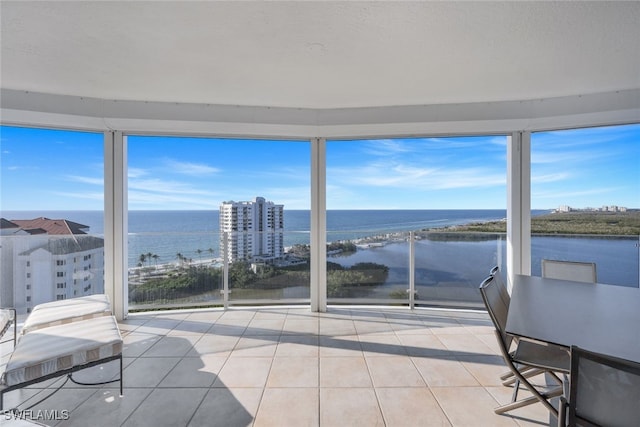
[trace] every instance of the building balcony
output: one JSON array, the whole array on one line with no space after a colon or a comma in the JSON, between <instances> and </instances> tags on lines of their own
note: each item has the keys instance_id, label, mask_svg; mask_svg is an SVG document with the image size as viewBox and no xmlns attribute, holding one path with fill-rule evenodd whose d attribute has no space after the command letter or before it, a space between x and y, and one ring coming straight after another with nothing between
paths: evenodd
<instances>
[{"instance_id":1,"label":"building balcony","mask_svg":"<svg viewBox=\"0 0 640 427\"><path fill-rule=\"evenodd\" d=\"M101 386L83 386L68 382L50 397L27 411L28 407L59 388L65 379L54 380L7 393L4 408L18 408L25 415L38 416L47 425L86 426L89 419L94 426L218 426L331 426L366 425L407 426L415 425L536 426L549 424L549 413L542 405L536 404L497 416L492 409L510 400L511 389L501 385L499 377L506 369L499 354L489 317L483 312L400 308L332 307L325 313L313 313L306 307L263 307L225 310L213 309L134 314L119 324L124 340L124 396L119 396L118 383ZM79 382L100 382L118 376L117 361L73 374ZM12 344L6 342L2 347L5 357Z\"/></svg>"}]
</instances>

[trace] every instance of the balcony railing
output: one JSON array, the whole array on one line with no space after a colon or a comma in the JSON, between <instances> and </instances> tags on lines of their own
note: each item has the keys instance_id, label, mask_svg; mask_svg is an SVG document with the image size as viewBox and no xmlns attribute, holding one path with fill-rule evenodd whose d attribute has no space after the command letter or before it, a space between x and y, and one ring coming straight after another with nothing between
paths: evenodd
<instances>
[{"instance_id":1,"label":"balcony railing","mask_svg":"<svg viewBox=\"0 0 640 427\"><path fill-rule=\"evenodd\" d=\"M506 236L501 233L436 232L359 232L327 232L327 274L327 299L329 304L373 304L483 309L477 287L493 265L504 267L506 263ZM221 238L232 240L238 236L213 234L137 235L130 239L129 251L131 267L129 271L130 310L183 306L221 306L265 304L308 304L310 295L309 234L305 232L284 232L285 253L280 257L259 256L249 260L240 253L238 258L225 252L229 245L219 245ZM540 275L540 259L547 258L597 262L599 282L638 287L640 273L639 236L553 235L533 235L532 240L532 275ZM154 247L143 246L157 239L172 243L168 253L164 246ZM168 254L157 258L152 256L160 247ZM139 262L143 253L148 258L150 252L152 261Z\"/></svg>"},{"instance_id":2,"label":"balcony railing","mask_svg":"<svg viewBox=\"0 0 640 427\"><path fill-rule=\"evenodd\" d=\"M483 309L477 287L492 266L506 267L506 236L500 233L440 232L429 231L385 233L360 231L327 232L327 300L329 304L371 304L413 307L426 306ZM309 232L286 232L271 237L282 238L284 252L276 258L264 254L248 259L250 247L234 246L229 243L237 236L214 233L138 233L129 235L128 286L130 310L178 307L277 304L310 304ZM96 235L74 238L37 235L35 236L1 236L2 278L0 292L3 304L13 305L24 313L36 304L60 298L70 298L104 291L104 240ZM531 274L540 275L542 258L564 260L596 262L598 282L639 288L640 266L640 236L562 235L532 235ZM240 251L234 256L226 251Z\"/></svg>"}]
</instances>

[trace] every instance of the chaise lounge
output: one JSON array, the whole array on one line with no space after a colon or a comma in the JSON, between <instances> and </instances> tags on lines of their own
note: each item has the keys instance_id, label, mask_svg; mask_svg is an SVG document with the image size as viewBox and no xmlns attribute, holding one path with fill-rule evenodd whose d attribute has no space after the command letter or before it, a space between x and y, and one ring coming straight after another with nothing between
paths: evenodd
<instances>
[{"instance_id":1,"label":"chaise lounge","mask_svg":"<svg viewBox=\"0 0 640 427\"><path fill-rule=\"evenodd\" d=\"M0 410L2 410L5 393L56 377L70 375L74 372L94 366L116 360L120 360L120 394L123 394L122 375L122 353L123 341L115 317L111 315L110 307L106 296L94 296L37 305L27 319L8 361L0 378ZM3 329L9 327L0 325Z\"/></svg>"}]
</instances>

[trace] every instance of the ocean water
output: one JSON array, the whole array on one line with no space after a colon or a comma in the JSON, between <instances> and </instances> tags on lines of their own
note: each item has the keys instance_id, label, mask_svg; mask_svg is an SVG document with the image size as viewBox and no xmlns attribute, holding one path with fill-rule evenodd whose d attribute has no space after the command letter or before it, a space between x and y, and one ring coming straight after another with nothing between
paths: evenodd
<instances>
[{"instance_id":1,"label":"ocean water","mask_svg":"<svg viewBox=\"0 0 640 427\"><path fill-rule=\"evenodd\" d=\"M193 259L211 257L211 248L215 257L219 255L219 211L198 211L130 211L128 216L129 246L129 266L133 268L139 261L140 255L150 253L159 255L158 262L165 263L176 261L178 253ZM504 208L495 210L327 210L327 241L333 241L370 236L383 233L409 231L480 221L503 219L506 215ZM2 211L1 216L7 219L32 219L42 216L53 219L65 219L89 226L91 234L102 236L104 232L104 220L103 213L99 211ZM291 246L295 244L308 244L310 237L310 210L284 210L285 246ZM549 211L535 211L540 213Z\"/></svg>"},{"instance_id":2,"label":"ocean water","mask_svg":"<svg viewBox=\"0 0 640 427\"><path fill-rule=\"evenodd\" d=\"M150 253L159 256L152 262L159 263L178 262L178 254L195 261L219 257L219 211L131 211L128 218L129 228L128 245L129 267L135 267L140 261L140 255ZM596 262L599 282L638 287L640 272L640 261L638 236L616 239L601 237L533 236L532 241L532 274L540 275L540 258L565 259ZM394 232L406 232L483 221L498 220L506 217L506 210L329 210L327 214L327 241L353 239ZM416 245L416 265L417 283L459 282L477 286L488 266L505 264L506 243L502 240L483 242L440 242L428 240L418 241ZM376 262L390 266L389 285L406 283L408 272L408 243L399 242L356 252L347 256L328 257L330 261L349 266L359 262ZM88 225L92 234L104 235L103 213L98 211L52 211L32 212L3 211L0 216L7 219L29 219L43 216L54 219L65 219ZM285 210L285 247L300 243L309 244L310 214L309 210ZM535 215L550 212L540 210L531 213Z\"/></svg>"}]
</instances>

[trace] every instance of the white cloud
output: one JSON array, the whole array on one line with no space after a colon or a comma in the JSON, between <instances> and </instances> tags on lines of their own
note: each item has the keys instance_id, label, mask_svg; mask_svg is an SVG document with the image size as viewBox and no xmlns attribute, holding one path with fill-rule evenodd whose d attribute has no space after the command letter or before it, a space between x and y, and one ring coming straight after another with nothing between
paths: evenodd
<instances>
[{"instance_id":1,"label":"white cloud","mask_svg":"<svg viewBox=\"0 0 640 427\"><path fill-rule=\"evenodd\" d=\"M82 176L72 175L67 175L66 178L71 181L76 182L89 184L94 185L98 185L103 186L104 184L104 179L102 178L95 178Z\"/></svg>"},{"instance_id":2,"label":"white cloud","mask_svg":"<svg viewBox=\"0 0 640 427\"><path fill-rule=\"evenodd\" d=\"M129 167L127 172L128 178L137 178L148 175L149 172L147 170L140 168Z\"/></svg>"},{"instance_id":3,"label":"white cloud","mask_svg":"<svg viewBox=\"0 0 640 427\"><path fill-rule=\"evenodd\" d=\"M446 189L477 188L506 185L506 173L498 169L474 167L467 168L429 167L422 168L400 164L394 166L379 164L372 164L358 168L350 168L342 170L334 169L327 172L327 176L332 178L332 185L343 185L349 187L355 185L362 185L372 187L381 187L405 189L438 190Z\"/></svg>"},{"instance_id":4,"label":"white cloud","mask_svg":"<svg viewBox=\"0 0 640 427\"><path fill-rule=\"evenodd\" d=\"M219 169L208 165L189 162L184 162L168 159L164 162L166 167L170 169L172 172L187 175L197 176L210 175L220 172Z\"/></svg>"},{"instance_id":5,"label":"white cloud","mask_svg":"<svg viewBox=\"0 0 640 427\"><path fill-rule=\"evenodd\" d=\"M567 172L556 172L558 173L541 174L535 175L531 177L531 182L536 184L545 183L556 182L566 180L572 176Z\"/></svg>"},{"instance_id":6,"label":"white cloud","mask_svg":"<svg viewBox=\"0 0 640 427\"><path fill-rule=\"evenodd\" d=\"M55 191L50 194L58 196L76 199L86 200L103 201L104 199L104 192L61 192Z\"/></svg>"}]
</instances>

